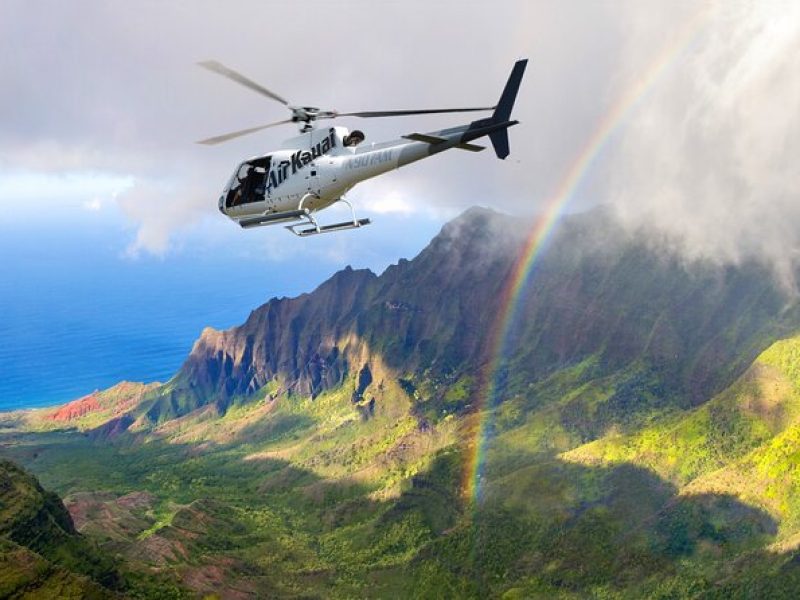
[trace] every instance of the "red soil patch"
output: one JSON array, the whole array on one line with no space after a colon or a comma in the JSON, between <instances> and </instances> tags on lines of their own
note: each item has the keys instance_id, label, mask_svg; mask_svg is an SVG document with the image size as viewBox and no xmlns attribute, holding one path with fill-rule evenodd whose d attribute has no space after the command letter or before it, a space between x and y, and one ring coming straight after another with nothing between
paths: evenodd
<instances>
[{"instance_id":1,"label":"red soil patch","mask_svg":"<svg viewBox=\"0 0 800 600\"><path fill-rule=\"evenodd\" d=\"M118 415L124 413L141 402L145 393L159 384L150 384L144 385L136 383L126 382L121 382L109 390L104 393L109 399L113 400L113 414Z\"/></svg>"},{"instance_id":2,"label":"red soil patch","mask_svg":"<svg viewBox=\"0 0 800 600\"><path fill-rule=\"evenodd\" d=\"M141 492L137 491L118 498L115 502L119 505L129 509L147 509L152 507L156 500L155 496L148 492Z\"/></svg>"},{"instance_id":3,"label":"red soil patch","mask_svg":"<svg viewBox=\"0 0 800 600\"><path fill-rule=\"evenodd\" d=\"M82 417L88 413L101 409L98 397L93 393L76 400L68 403L62 406L49 415L49 419L55 421L70 421Z\"/></svg>"},{"instance_id":4,"label":"red soil patch","mask_svg":"<svg viewBox=\"0 0 800 600\"><path fill-rule=\"evenodd\" d=\"M240 576L243 566L237 561L229 557L221 556L214 556L215 564L206 563L196 567L187 568L183 573L182 578L185 584L192 589L201 593L214 593L227 600L243 600L264 597L263 595L257 594L252 582L247 581Z\"/></svg>"},{"instance_id":5,"label":"red soil patch","mask_svg":"<svg viewBox=\"0 0 800 600\"><path fill-rule=\"evenodd\" d=\"M139 557L150 563L163 566L171 562L175 562L179 560L186 561L189 555L184 544L178 541L169 540L158 534L155 534L138 543L136 552Z\"/></svg>"},{"instance_id":6,"label":"red soil patch","mask_svg":"<svg viewBox=\"0 0 800 600\"><path fill-rule=\"evenodd\" d=\"M109 493L99 492L96 493L89 492L75 494L63 501L72 518L76 529L81 531L87 522L99 519L103 514L107 514L105 507L107 503L113 501L113 495Z\"/></svg>"}]
</instances>

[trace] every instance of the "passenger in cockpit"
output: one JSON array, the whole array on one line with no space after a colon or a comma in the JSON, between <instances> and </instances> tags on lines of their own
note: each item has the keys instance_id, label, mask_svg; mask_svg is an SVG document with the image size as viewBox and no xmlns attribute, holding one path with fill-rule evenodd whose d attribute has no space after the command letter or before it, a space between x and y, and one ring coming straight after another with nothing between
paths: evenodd
<instances>
[{"instance_id":1,"label":"passenger in cockpit","mask_svg":"<svg viewBox=\"0 0 800 600\"><path fill-rule=\"evenodd\" d=\"M248 172L243 187L243 196L242 203L250 203L264 200L266 174L263 168L255 167L251 167Z\"/></svg>"}]
</instances>

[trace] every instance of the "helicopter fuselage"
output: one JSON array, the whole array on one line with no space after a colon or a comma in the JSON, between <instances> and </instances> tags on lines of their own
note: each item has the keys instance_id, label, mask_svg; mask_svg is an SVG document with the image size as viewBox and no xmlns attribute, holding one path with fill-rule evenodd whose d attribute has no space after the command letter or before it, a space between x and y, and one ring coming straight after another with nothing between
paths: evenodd
<instances>
[{"instance_id":1,"label":"helicopter fuselage","mask_svg":"<svg viewBox=\"0 0 800 600\"><path fill-rule=\"evenodd\" d=\"M403 140L393 144L348 145L349 131L341 126L312 131L287 141L281 150L246 160L238 166L218 201L222 212L237 222L246 217L282 213L302 208L313 212L326 208L338 200L357 183L399 167L401 151L405 150L404 156L406 164L427 155L425 144ZM407 150L414 145L420 146L418 154Z\"/></svg>"},{"instance_id":2,"label":"helicopter fuselage","mask_svg":"<svg viewBox=\"0 0 800 600\"><path fill-rule=\"evenodd\" d=\"M311 131L286 141L281 150L246 160L238 166L219 199L219 210L243 227L277 224L301 219L342 199L345 193L358 183L451 148L478 151L484 148L467 142L495 131L503 130L517 122L501 122L479 122L424 134L411 134L402 139L376 144L357 143L364 138L361 132L349 132L345 127L333 127Z\"/></svg>"}]
</instances>

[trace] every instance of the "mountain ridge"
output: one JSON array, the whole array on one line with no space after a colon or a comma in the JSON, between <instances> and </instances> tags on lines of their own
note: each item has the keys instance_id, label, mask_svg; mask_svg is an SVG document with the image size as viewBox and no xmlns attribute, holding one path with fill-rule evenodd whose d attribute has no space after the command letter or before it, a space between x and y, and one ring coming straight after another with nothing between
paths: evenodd
<instances>
[{"instance_id":1,"label":"mountain ridge","mask_svg":"<svg viewBox=\"0 0 800 600\"><path fill-rule=\"evenodd\" d=\"M639 378L649 379L665 403L698 404L732 382L773 339L791 332L800 320L796 304L787 310L787 299L765 268L755 264L735 268L701 264L688 270L680 257L660 254L640 236L619 227L602 206L589 212L565 217L551 234L534 267L535 274L516 302L517 323L512 324L505 357L495 357L490 323L510 308L499 304L525 238L517 220L488 209L473 207L451 222L413 260L402 260L377 275L366 269L343 268L311 292L292 298L274 298L252 311L243 324L224 331L205 328L177 373L164 385L119 394L119 399L129 396L126 410L115 409L115 423L104 423L95 435L112 438L129 429L144 430L212 404L223 414L232 403L242 402L267 389L270 396L282 393L313 397L343 384L348 377L369 367L369 356L376 356L413 390L417 379L434 380L444 387L460 381L466 393L460 409L473 404L482 384L475 376L495 363L514 376L500 376L500 394L510 397L559 370L595 357L595 369L607 375L628 370L631 356L640 357ZM625 409L626 399L618 395L611 403L613 414ZM93 423L93 411L75 406L91 417L74 423Z\"/></svg>"},{"instance_id":2,"label":"mountain ridge","mask_svg":"<svg viewBox=\"0 0 800 600\"><path fill-rule=\"evenodd\" d=\"M223 410L236 398L246 398L272 381L296 394L313 396L340 385L348 373L364 366L353 363L338 344L354 334L400 374L452 380L481 369L493 358L488 323L509 308L498 303L524 240L513 219L490 210L473 208L448 224L416 258L390 266L381 275L349 268L337 273L312 292L290 299L274 299L252 312L243 325L224 332L205 330L179 371L147 413L151 423L182 414L213 401ZM599 352L609 371L624 367L635 353L648 362L675 366L666 379L680 382L676 394L687 393L698 403L734 379L779 331L791 331L775 317L787 303L764 268L750 264L738 269L703 266L688 272L678 258L664 258L613 224L609 214L599 210L567 218L552 235L547 250L537 260L535 280L518 303L519 322L514 325L509 352L518 382L511 381L511 393L564 367Z\"/></svg>"}]
</instances>

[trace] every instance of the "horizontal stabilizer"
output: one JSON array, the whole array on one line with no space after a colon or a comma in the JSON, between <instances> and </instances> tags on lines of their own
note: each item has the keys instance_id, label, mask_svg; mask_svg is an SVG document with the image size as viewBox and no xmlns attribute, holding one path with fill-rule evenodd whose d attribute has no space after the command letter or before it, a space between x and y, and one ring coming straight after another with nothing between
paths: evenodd
<instances>
[{"instance_id":1,"label":"horizontal stabilizer","mask_svg":"<svg viewBox=\"0 0 800 600\"><path fill-rule=\"evenodd\" d=\"M461 143L454 146L455 148L469 151L474 152L478 152L486 149L482 146L468 143Z\"/></svg>"},{"instance_id":2,"label":"horizontal stabilizer","mask_svg":"<svg viewBox=\"0 0 800 600\"><path fill-rule=\"evenodd\" d=\"M401 137L409 140L427 143L432 145L448 141L444 138L443 138L427 134L417 133L412 133Z\"/></svg>"},{"instance_id":3,"label":"horizontal stabilizer","mask_svg":"<svg viewBox=\"0 0 800 600\"><path fill-rule=\"evenodd\" d=\"M409 140L427 143L433 145L449 141L447 139L428 134L413 133L401 137ZM452 147L473 152L478 152L484 150L485 148L481 146L467 143L459 143Z\"/></svg>"}]
</instances>

